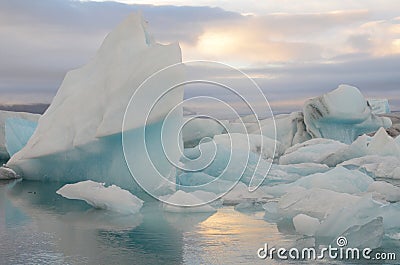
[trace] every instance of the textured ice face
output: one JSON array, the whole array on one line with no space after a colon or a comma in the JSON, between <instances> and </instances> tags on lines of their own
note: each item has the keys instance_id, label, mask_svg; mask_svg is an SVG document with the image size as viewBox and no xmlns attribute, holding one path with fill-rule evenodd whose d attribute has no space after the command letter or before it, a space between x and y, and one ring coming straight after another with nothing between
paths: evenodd
<instances>
[{"instance_id":1,"label":"textured ice face","mask_svg":"<svg viewBox=\"0 0 400 265\"><path fill-rule=\"evenodd\" d=\"M337 140L349 144L355 140L359 135L376 131L380 127L388 128L392 125L390 119L378 117L371 113L371 109L361 93L356 87L345 85L340 85L337 89L333 91L316 98L308 100L303 107L304 117L304 121L307 127L307 131L315 138L322 137Z\"/></svg>"},{"instance_id":2,"label":"textured ice face","mask_svg":"<svg viewBox=\"0 0 400 265\"><path fill-rule=\"evenodd\" d=\"M324 163L330 166L334 166L345 161L360 157L374 155L383 157L387 156L391 156L400 158L400 146L392 137L388 135L385 129L380 128L378 132L372 137L370 137L365 135L361 136L349 146L345 146L330 155L330 156L323 160L323 164Z\"/></svg>"},{"instance_id":3,"label":"textured ice face","mask_svg":"<svg viewBox=\"0 0 400 265\"><path fill-rule=\"evenodd\" d=\"M340 165L349 169L356 169L361 171L365 173L374 178L400 179L400 160L398 157L388 156L381 156L371 155L352 159L344 162L340 164Z\"/></svg>"},{"instance_id":4,"label":"textured ice face","mask_svg":"<svg viewBox=\"0 0 400 265\"><path fill-rule=\"evenodd\" d=\"M5 140L6 135L4 134L6 134L5 130L6 120L12 118L25 119L25 120L37 122L41 115L37 114L25 113L21 112L1 111L0 109L0 160L4 160L9 158L10 157L8 153L5 145L6 139Z\"/></svg>"},{"instance_id":5,"label":"textured ice face","mask_svg":"<svg viewBox=\"0 0 400 265\"><path fill-rule=\"evenodd\" d=\"M193 147L197 145L200 141L202 139L206 137L210 137L211 138L215 135L222 134L225 130L225 126L229 123L226 121L216 121L212 119L206 118L195 118L191 119L190 117L184 119L184 124L182 130L182 137L186 148L187 147Z\"/></svg>"},{"instance_id":6,"label":"textured ice face","mask_svg":"<svg viewBox=\"0 0 400 265\"><path fill-rule=\"evenodd\" d=\"M24 147L27 143L37 127L37 122L23 119L15 118L7 118L5 126L5 137L6 141L5 145L10 156L12 156Z\"/></svg>"},{"instance_id":7,"label":"textured ice face","mask_svg":"<svg viewBox=\"0 0 400 265\"><path fill-rule=\"evenodd\" d=\"M322 163L330 156L343 148L347 147L347 145L337 141L333 140L320 138L315 138L317 139L312 139L303 143L295 145L291 148L287 149L284 155L279 158L279 163L283 165L305 163Z\"/></svg>"},{"instance_id":8,"label":"textured ice face","mask_svg":"<svg viewBox=\"0 0 400 265\"><path fill-rule=\"evenodd\" d=\"M37 129L24 148L12 157L8 164L25 178L43 180L79 181L89 179L116 184L124 188L134 189L134 182L125 163L121 142L121 133L124 114L131 96L135 93L140 94L141 101L136 105L137 109L152 104L155 96L161 95L168 88L178 83L182 76L182 68L177 68L159 75L147 83L146 90L138 90L139 86L152 74L168 66L181 62L181 52L178 44L164 45L154 43L145 29L145 23L140 14L132 14L113 31L106 38L94 58L86 65L67 74L52 103L44 115L40 118ZM126 139L131 139L128 148L139 145L143 138L143 128L146 124L146 136L159 137L148 145L149 153L160 154L156 162L161 173L167 177L174 169L164 156L160 136L164 120L168 112L182 101L184 88L180 87L164 97L158 102L158 106L147 118L142 112L130 113L125 125ZM140 164L136 173L145 176L154 176L153 167L144 159L146 152L142 147L129 152L130 158ZM164 126L164 142L177 143L177 136L175 132L168 133L171 127ZM169 121L181 125L182 114L177 108ZM178 162L180 154L177 144L169 154L172 162ZM145 117L148 123L143 123Z\"/></svg>"},{"instance_id":9,"label":"textured ice face","mask_svg":"<svg viewBox=\"0 0 400 265\"><path fill-rule=\"evenodd\" d=\"M272 118L260 121L261 125L261 129L257 126L249 126L248 132L253 133L260 133L268 138L275 139L281 143L285 149L286 149L296 144L301 143L310 139L311 137L306 130L304 122L304 118L302 112L294 112L290 114L284 114L275 116L273 120ZM274 124L276 124L276 138L275 133Z\"/></svg>"}]
</instances>

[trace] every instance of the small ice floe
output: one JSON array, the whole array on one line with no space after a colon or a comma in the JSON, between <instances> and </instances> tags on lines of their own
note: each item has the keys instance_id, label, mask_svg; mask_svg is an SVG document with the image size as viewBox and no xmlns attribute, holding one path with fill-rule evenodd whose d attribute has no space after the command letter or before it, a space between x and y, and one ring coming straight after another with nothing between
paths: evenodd
<instances>
[{"instance_id":1,"label":"small ice floe","mask_svg":"<svg viewBox=\"0 0 400 265\"><path fill-rule=\"evenodd\" d=\"M9 169L6 165L2 165L4 166L0 167L0 180L4 180L15 179L20 178L20 177L15 171L10 168Z\"/></svg>"},{"instance_id":2,"label":"small ice floe","mask_svg":"<svg viewBox=\"0 0 400 265\"><path fill-rule=\"evenodd\" d=\"M89 180L72 184L68 184L59 189L56 193L66 198L71 199L83 200L94 207L99 209L103 209L123 214L134 214L138 213L144 202L128 191L121 188L115 185L112 185L106 188L104 183L100 183Z\"/></svg>"},{"instance_id":3,"label":"small ice floe","mask_svg":"<svg viewBox=\"0 0 400 265\"><path fill-rule=\"evenodd\" d=\"M170 212L185 213L189 213L197 212L199 213L214 212L217 210L206 203L209 201L209 196L204 196L204 193L199 193L195 192L189 193L179 190L167 198L164 198L165 200L163 207L165 211Z\"/></svg>"}]
</instances>

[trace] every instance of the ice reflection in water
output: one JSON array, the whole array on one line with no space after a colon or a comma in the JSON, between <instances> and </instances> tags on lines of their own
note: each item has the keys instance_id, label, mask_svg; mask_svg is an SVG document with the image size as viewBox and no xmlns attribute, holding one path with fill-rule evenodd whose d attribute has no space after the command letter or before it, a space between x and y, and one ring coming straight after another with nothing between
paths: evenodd
<instances>
[{"instance_id":1,"label":"ice reflection in water","mask_svg":"<svg viewBox=\"0 0 400 265\"><path fill-rule=\"evenodd\" d=\"M299 237L294 235L290 236L279 233L288 226L278 227L263 220L263 212L239 213L231 207L223 207L213 214L203 213L182 214L164 212L158 201L146 202L139 215L129 216L120 216L110 212L94 209L83 202L68 200L54 193L63 184L22 181L2 182L0 185L0 264L199 264L289 264L285 262L257 260L256 251L266 243L280 247L291 246ZM315 262L311 264L335 264L331 261Z\"/></svg>"}]
</instances>

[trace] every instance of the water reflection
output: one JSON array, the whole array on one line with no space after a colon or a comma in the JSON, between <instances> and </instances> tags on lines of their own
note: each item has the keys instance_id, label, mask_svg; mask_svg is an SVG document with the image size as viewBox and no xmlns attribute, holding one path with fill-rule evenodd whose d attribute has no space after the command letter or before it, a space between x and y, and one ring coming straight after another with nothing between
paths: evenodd
<instances>
[{"instance_id":1,"label":"water reflection","mask_svg":"<svg viewBox=\"0 0 400 265\"><path fill-rule=\"evenodd\" d=\"M95 210L82 201L67 200L54 192L64 184L60 183L47 183L24 181L0 182L0 264L199 264L288 264L274 260L258 260L256 251L266 243L279 247L291 245L301 236L295 235L284 235L278 231L285 229L265 221L263 212L249 212L243 213L235 211L233 207L222 207L215 213L170 213L163 211L162 205L156 201L146 201L139 215L123 216L101 210ZM332 261L320 262L333 265Z\"/></svg>"},{"instance_id":2,"label":"water reflection","mask_svg":"<svg viewBox=\"0 0 400 265\"><path fill-rule=\"evenodd\" d=\"M12 244L0 246L1 257L6 252L5 264L20 263L29 263L52 264L62 263L79 264L149 264L163 262L167 264L182 264L182 235L164 219L162 211L156 210L160 205L156 202L149 202L143 209L143 214L124 216L101 210L96 210L80 201L66 200L54 192L64 184L57 183L46 183L23 181L21 182L2 182L0 186L1 206L0 210L1 214L0 231L1 237L9 240ZM20 249L15 251L18 245ZM24 241L29 243L24 245Z\"/></svg>"}]
</instances>

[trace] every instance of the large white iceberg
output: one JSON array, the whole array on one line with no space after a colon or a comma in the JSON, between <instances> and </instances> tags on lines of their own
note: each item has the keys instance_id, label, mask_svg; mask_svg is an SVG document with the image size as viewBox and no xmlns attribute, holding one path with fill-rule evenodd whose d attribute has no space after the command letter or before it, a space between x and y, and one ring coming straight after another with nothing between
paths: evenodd
<instances>
[{"instance_id":1,"label":"large white iceberg","mask_svg":"<svg viewBox=\"0 0 400 265\"><path fill-rule=\"evenodd\" d=\"M179 139L175 130L182 122L182 108L176 108L167 121L174 124L170 126L162 123L170 111L183 100L183 87L179 87L168 93L164 93L183 79L183 69L179 67L167 68L152 79L147 79L164 68L181 62L181 51L178 44L162 45L154 42L146 29L146 23L140 14L132 14L107 36L95 56L84 67L68 72L49 108L40 119L36 130L24 148L14 155L7 164L26 179L80 181L90 179L101 182L112 183L131 190L137 188L126 164L122 146L122 130L125 111L128 117L125 121L124 131L126 158L136 178L143 180L142 186L151 191L160 187L159 175L175 177L173 164L178 162L181 153L178 143ZM140 97L140 101L134 104L133 108L126 109L132 95ZM151 106L155 106L147 117L145 112ZM143 139L151 138L144 147ZM145 82L145 89L137 89ZM168 158L163 154L168 150ZM157 98L164 94L162 98Z\"/></svg>"},{"instance_id":2,"label":"large white iceberg","mask_svg":"<svg viewBox=\"0 0 400 265\"><path fill-rule=\"evenodd\" d=\"M340 85L337 89L321 96L308 100L303 107L304 119L307 129L313 138L327 138L340 141L349 144L355 140L360 135L376 131L379 127L389 128L392 124L390 118L378 117L373 114L365 99L359 90L355 87L344 85Z\"/></svg>"},{"instance_id":3,"label":"large white iceberg","mask_svg":"<svg viewBox=\"0 0 400 265\"><path fill-rule=\"evenodd\" d=\"M5 129L6 125L6 121L11 118L15 118L22 119L35 122L40 118L39 114L26 113L22 112L2 111L0 109L0 160L4 160L9 158L10 156L7 151L6 144L6 131Z\"/></svg>"},{"instance_id":4,"label":"large white iceberg","mask_svg":"<svg viewBox=\"0 0 400 265\"><path fill-rule=\"evenodd\" d=\"M137 214L143 205L143 201L139 199L128 191L114 185L107 187L105 187L104 183L99 183L90 180L72 184L68 184L57 190L57 194L69 199L83 200L89 204L96 208L108 210L123 214Z\"/></svg>"}]
</instances>

